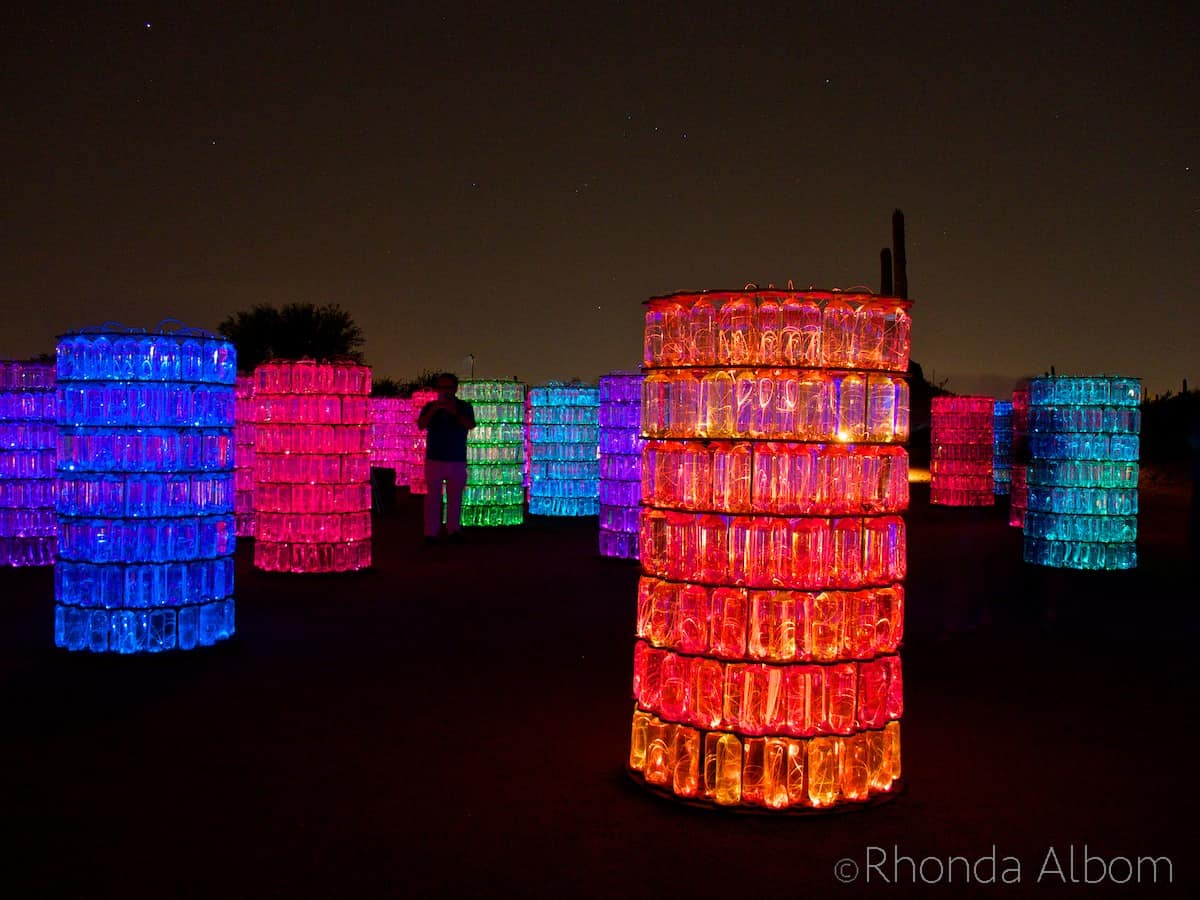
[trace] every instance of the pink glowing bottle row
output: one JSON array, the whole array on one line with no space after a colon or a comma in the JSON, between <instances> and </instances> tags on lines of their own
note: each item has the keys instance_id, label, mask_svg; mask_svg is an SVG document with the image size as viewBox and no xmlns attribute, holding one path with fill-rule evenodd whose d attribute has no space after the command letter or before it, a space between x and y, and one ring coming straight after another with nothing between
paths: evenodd
<instances>
[{"instance_id":1,"label":"pink glowing bottle row","mask_svg":"<svg viewBox=\"0 0 1200 900\"><path fill-rule=\"evenodd\" d=\"M257 541L255 545L255 566L266 571L301 573L345 572L368 568L371 564L371 542L369 538L358 541L343 541L335 543L285 542Z\"/></svg>"},{"instance_id":2,"label":"pink glowing bottle row","mask_svg":"<svg viewBox=\"0 0 1200 900\"><path fill-rule=\"evenodd\" d=\"M855 591L806 592L705 586L642 576L638 585L637 636L659 647L721 659L781 662L828 662L871 658L898 651L903 635L904 589L899 585Z\"/></svg>"},{"instance_id":3,"label":"pink glowing bottle row","mask_svg":"<svg viewBox=\"0 0 1200 900\"><path fill-rule=\"evenodd\" d=\"M236 380L235 393L234 459L235 463L235 511L237 536L254 537L254 480L255 446L254 425L256 414L253 393L254 380L252 376L239 375Z\"/></svg>"},{"instance_id":4,"label":"pink glowing bottle row","mask_svg":"<svg viewBox=\"0 0 1200 900\"><path fill-rule=\"evenodd\" d=\"M255 448L257 454L334 454L359 453L370 454L370 433L367 424L318 424L274 423L260 420L255 430Z\"/></svg>"},{"instance_id":5,"label":"pink glowing bottle row","mask_svg":"<svg viewBox=\"0 0 1200 900\"><path fill-rule=\"evenodd\" d=\"M257 525L257 538L261 541L294 542L323 542L360 541L368 539L371 534L370 510L363 511L329 514L301 513L276 513L259 510Z\"/></svg>"},{"instance_id":6,"label":"pink glowing bottle row","mask_svg":"<svg viewBox=\"0 0 1200 900\"><path fill-rule=\"evenodd\" d=\"M720 515L671 512L644 507L640 527L640 550L643 573L669 579L720 585L800 589L853 588L888 585L903 579L905 572L905 524L899 516L825 518Z\"/></svg>"},{"instance_id":7,"label":"pink glowing bottle row","mask_svg":"<svg viewBox=\"0 0 1200 900\"><path fill-rule=\"evenodd\" d=\"M777 737L742 737L733 733L701 730L685 725L666 722L648 711L634 709L629 767L642 775L646 783L686 799L702 800L728 806L743 804L777 810L803 811L828 807L841 802L862 802L891 790L901 774L899 722L890 722L882 729L841 736L831 736L800 739Z\"/></svg>"},{"instance_id":8,"label":"pink glowing bottle row","mask_svg":"<svg viewBox=\"0 0 1200 900\"><path fill-rule=\"evenodd\" d=\"M367 453L347 454L307 454L303 455L265 454L256 457L255 474L257 482L312 483L355 483L369 481L369 459Z\"/></svg>"},{"instance_id":9,"label":"pink glowing bottle row","mask_svg":"<svg viewBox=\"0 0 1200 900\"><path fill-rule=\"evenodd\" d=\"M260 364L254 371L255 393L261 395L323 394L330 395L357 395L365 401L371 390L371 371L369 367L351 363L320 363L313 360L275 361Z\"/></svg>"},{"instance_id":10,"label":"pink glowing bottle row","mask_svg":"<svg viewBox=\"0 0 1200 900\"><path fill-rule=\"evenodd\" d=\"M369 483L326 484L280 483L261 482L258 488L257 497L257 511L265 513L315 513L320 514L358 512L369 509L371 504L371 492Z\"/></svg>"},{"instance_id":11,"label":"pink glowing bottle row","mask_svg":"<svg viewBox=\"0 0 1200 900\"><path fill-rule=\"evenodd\" d=\"M406 450L409 475L408 483L411 493L422 496L427 493L424 465L426 445L426 432L415 426L420 413L426 404L437 399L437 391L415 391L410 399L411 408L412 440ZM472 433L478 431L478 426Z\"/></svg>"},{"instance_id":12,"label":"pink glowing bottle row","mask_svg":"<svg viewBox=\"0 0 1200 900\"><path fill-rule=\"evenodd\" d=\"M649 441L643 453L642 500L657 507L735 513L754 512L799 515L880 514L906 510L909 498L907 453L903 448L888 446L849 447L838 444L802 444L731 442L683 442Z\"/></svg>"},{"instance_id":13,"label":"pink glowing bottle row","mask_svg":"<svg viewBox=\"0 0 1200 900\"><path fill-rule=\"evenodd\" d=\"M649 302L645 318L644 361L646 366L776 365L780 366L907 370L910 348L910 323L907 301L864 294L764 290L760 291L684 294L655 298Z\"/></svg>"}]
</instances>

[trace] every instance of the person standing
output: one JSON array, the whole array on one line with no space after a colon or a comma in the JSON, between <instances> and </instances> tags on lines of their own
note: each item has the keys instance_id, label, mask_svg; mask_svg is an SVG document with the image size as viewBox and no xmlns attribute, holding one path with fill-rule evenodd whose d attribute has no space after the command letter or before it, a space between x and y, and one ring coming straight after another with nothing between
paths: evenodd
<instances>
[{"instance_id":1,"label":"person standing","mask_svg":"<svg viewBox=\"0 0 1200 900\"><path fill-rule=\"evenodd\" d=\"M426 543L437 542L442 529L442 494L445 485L445 539L452 541L462 540L461 523L462 498L467 479L467 434L476 424L473 408L470 403L457 398L458 377L452 373L441 373L434 382L439 397L423 406L417 421L418 427L427 432L425 471L428 492L424 502L424 532Z\"/></svg>"}]
</instances>

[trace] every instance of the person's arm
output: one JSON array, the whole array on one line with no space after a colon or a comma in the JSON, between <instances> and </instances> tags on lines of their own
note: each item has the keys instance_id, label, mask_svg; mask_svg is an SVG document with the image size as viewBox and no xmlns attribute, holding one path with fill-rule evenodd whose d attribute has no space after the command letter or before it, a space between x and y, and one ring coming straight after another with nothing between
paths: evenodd
<instances>
[{"instance_id":1,"label":"person's arm","mask_svg":"<svg viewBox=\"0 0 1200 900\"><path fill-rule=\"evenodd\" d=\"M428 430L434 411L435 402L430 402L425 404L420 413L417 422L418 428L422 430Z\"/></svg>"},{"instance_id":2,"label":"person's arm","mask_svg":"<svg viewBox=\"0 0 1200 900\"><path fill-rule=\"evenodd\" d=\"M460 411L458 418L461 425L468 431L473 430L476 426L476 422L472 404L464 401L460 405L465 409L465 413Z\"/></svg>"}]
</instances>

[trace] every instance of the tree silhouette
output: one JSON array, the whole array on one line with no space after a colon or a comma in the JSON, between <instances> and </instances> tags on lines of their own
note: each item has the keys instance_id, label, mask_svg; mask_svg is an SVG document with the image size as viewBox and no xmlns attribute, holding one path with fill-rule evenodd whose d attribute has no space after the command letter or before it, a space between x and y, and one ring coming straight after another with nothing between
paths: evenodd
<instances>
[{"instance_id":1,"label":"tree silhouette","mask_svg":"<svg viewBox=\"0 0 1200 900\"><path fill-rule=\"evenodd\" d=\"M402 385L395 378L388 377L374 379L372 383L371 396L374 397L395 398L400 396Z\"/></svg>"},{"instance_id":2,"label":"tree silhouette","mask_svg":"<svg viewBox=\"0 0 1200 900\"><path fill-rule=\"evenodd\" d=\"M268 359L327 359L346 357L359 362L364 361L360 347L366 342L363 333L348 311L335 304L292 303L278 309L268 304L260 304L247 311L240 311L228 317L218 326L218 330L233 342L237 351L239 370L250 371Z\"/></svg>"}]
</instances>

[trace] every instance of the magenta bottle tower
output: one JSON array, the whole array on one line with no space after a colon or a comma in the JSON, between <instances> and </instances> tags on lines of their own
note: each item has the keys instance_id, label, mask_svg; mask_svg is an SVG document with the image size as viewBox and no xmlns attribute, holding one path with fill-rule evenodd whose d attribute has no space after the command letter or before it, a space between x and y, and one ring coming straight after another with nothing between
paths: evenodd
<instances>
[{"instance_id":1,"label":"magenta bottle tower","mask_svg":"<svg viewBox=\"0 0 1200 900\"><path fill-rule=\"evenodd\" d=\"M257 409L255 484L256 522L255 567L271 572L349 572L371 566L370 424L369 405L371 369L353 362L268 361L255 370Z\"/></svg>"}]
</instances>

